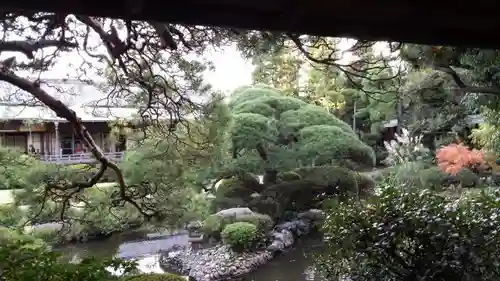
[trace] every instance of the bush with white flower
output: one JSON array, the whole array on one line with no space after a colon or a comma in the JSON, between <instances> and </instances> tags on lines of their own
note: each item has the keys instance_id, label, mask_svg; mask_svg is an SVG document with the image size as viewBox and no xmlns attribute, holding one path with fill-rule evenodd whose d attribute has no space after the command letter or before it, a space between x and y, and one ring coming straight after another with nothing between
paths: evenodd
<instances>
[{"instance_id":1,"label":"bush with white flower","mask_svg":"<svg viewBox=\"0 0 500 281\"><path fill-rule=\"evenodd\" d=\"M388 141L384 141L384 145L388 153L387 158L383 161L387 164L392 166L417 161L422 161L430 157L430 150L424 146L421 142L423 137L422 135L411 136L408 130L403 128L401 134L395 134L395 140Z\"/></svg>"}]
</instances>

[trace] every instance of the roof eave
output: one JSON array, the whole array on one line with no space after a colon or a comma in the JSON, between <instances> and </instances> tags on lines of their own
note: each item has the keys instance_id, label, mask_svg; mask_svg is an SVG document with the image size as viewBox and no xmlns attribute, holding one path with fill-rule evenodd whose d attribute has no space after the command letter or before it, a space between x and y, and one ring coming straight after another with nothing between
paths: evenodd
<instances>
[{"instance_id":1,"label":"roof eave","mask_svg":"<svg viewBox=\"0 0 500 281\"><path fill-rule=\"evenodd\" d=\"M500 47L500 42L494 35L498 29L500 18L496 15L499 3L492 1L474 1L474 12L470 12L470 2L402 1L338 1L316 0L303 1L291 0L268 1L260 0L243 0L239 1L215 0L155 1L151 0L133 1L107 0L109 1L87 0L62 1L54 0L37 1L19 0L17 1L4 1L0 6L11 8L77 13L97 16L126 18L140 20L149 20L196 25L206 25L248 29L274 30L328 36L361 38L367 40L378 40L401 41L425 44L442 45L467 45L473 47Z\"/></svg>"}]
</instances>

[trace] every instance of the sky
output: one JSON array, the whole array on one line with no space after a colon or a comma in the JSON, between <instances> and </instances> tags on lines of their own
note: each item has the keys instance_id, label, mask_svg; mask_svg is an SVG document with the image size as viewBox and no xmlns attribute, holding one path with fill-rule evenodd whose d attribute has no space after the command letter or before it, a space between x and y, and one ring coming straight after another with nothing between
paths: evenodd
<instances>
[{"instance_id":1,"label":"sky","mask_svg":"<svg viewBox=\"0 0 500 281\"><path fill-rule=\"evenodd\" d=\"M230 46L219 52L212 52L206 56L213 60L215 67L215 72L206 71L205 77L208 83L212 84L214 88L227 92L227 91L231 91L240 86L250 84L252 81L252 74L254 67L250 62L242 57L236 47Z\"/></svg>"},{"instance_id":2,"label":"sky","mask_svg":"<svg viewBox=\"0 0 500 281\"><path fill-rule=\"evenodd\" d=\"M210 83L214 88L225 92L229 92L240 86L250 84L252 81L251 76L254 66L247 60L242 57L235 46L229 46L217 51L206 52L205 57L209 59L214 63L215 71L206 71L204 77L205 75L206 82ZM44 73L43 77L48 78L63 78L73 73L72 69L76 68L79 64L80 58L69 55L64 57L49 71Z\"/></svg>"},{"instance_id":3,"label":"sky","mask_svg":"<svg viewBox=\"0 0 500 281\"><path fill-rule=\"evenodd\" d=\"M215 89L223 91L227 93L240 86L251 83L251 75L254 68L250 62L242 57L235 45L222 48L217 51L213 50L208 51L203 57L213 62L215 69L214 71L206 71L204 76L207 82L211 84ZM77 53L73 51L63 55L52 68L41 75L38 73L17 73L22 76L36 76L40 75L40 78L52 79L75 78L77 72L84 60L89 61L96 61L83 52ZM98 53L107 54L97 34L92 32L88 38L89 46L95 46ZM27 58L22 54L14 52L2 52L0 55L0 60L15 56L17 61L28 62ZM11 33L4 40L26 40L25 36L17 34ZM44 56L44 50L46 55L50 54L55 49L48 48L38 52L36 55ZM92 80L99 80L99 77L94 74L85 75ZM119 30L119 35L123 41L125 35L124 30ZM35 33L32 37L37 37Z\"/></svg>"},{"instance_id":4,"label":"sky","mask_svg":"<svg viewBox=\"0 0 500 281\"><path fill-rule=\"evenodd\" d=\"M207 70L204 75L207 83L211 84L216 90L220 90L228 94L237 87L250 84L252 81L252 74L254 67L250 62L242 57L235 45L216 50L210 50L203 55L204 58L210 60L214 64L215 70L211 71ZM51 79L78 78L78 73L77 69L81 69L81 64L85 61L94 61L96 60L83 53L77 53L73 51L63 55L49 71L43 73L40 78ZM97 48L97 53L106 54L105 49L102 45L101 41L96 33L92 32L89 37L89 43ZM16 56L17 61L23 61L28 62L25 56L19 53L14 53L2 52L0 59L4 59L10 56ZM340 42L340 49L346 49L351 46L354 42L353 40L345 39ZM96 82L102 78L91 71L85 75L85 79L90 79ZM16 34L9 34L7 40L24 40L23 36ZM45 50L45 55L52 52L49 48L44 50L40 51L36 54L42 56ZM17 73L23 76L29 76L34 77L32 73ZM126 35L119 30L119 35L123 40ZM342 58L348 59L349 55L345 56L345 52Z\"/></svg>"}]
</instances>

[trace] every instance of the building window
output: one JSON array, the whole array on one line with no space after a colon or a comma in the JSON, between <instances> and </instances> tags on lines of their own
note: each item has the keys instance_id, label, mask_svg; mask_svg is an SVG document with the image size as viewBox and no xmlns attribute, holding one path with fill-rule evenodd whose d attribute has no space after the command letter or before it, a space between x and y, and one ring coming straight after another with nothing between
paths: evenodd
<instances>
[{"instance_id":1,"label":"building window","mask_svg":"<svg viewBox=\"0 0 500 281\"><path fill-rule=\"evenodd\" d=\"M86 151L80 139L79 139L72 137L64 137L61 141L61 153L64 155L85 153Z\"/></svg>"},{"instance_id":2,"label":"building window","mask_svg":"<svg viewBox=\"0 0 500 281\"><path fill-rule=\"evenodd\" d=\"M26 153L27 153L27 136L24 134L5 134L4 137L3 145L9 147L13 147L17 148Z\"/></svg>"}]
</instances>

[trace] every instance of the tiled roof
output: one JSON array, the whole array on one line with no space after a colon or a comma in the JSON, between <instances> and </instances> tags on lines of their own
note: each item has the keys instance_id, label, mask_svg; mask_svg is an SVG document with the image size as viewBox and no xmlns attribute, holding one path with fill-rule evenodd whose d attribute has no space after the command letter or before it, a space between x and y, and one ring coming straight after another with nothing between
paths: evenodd
<instances>
[{"instance_id":1,"label":"tiled roof","mask_svg":"<svg viewBox=\"0 0 500 281\"><path fill-rule=\"evenodd\" d=\"M108 85L101 83L94 83L76 80L58 79L44 79L39 86L42 88L52 96L60 100L66 105L71 106L88 105L98 103L99 105L120 106L124 105L123 95L119 97ZM32 103L33 99L30 94L19 89L8 83L0 83L0 100L5 103Z\"/></svg>"},{"instance_id":2,"label":"tiled roof","mask_svg":"<svg viewBox=\"0 0 500 281\"><path fill-rule=\"evenodd\" d=\"M131 107L126 105L124 99L124 94L117 93L113 93L113 89L102 83L93 83L76 80L54 79L44 79L40 86L52 96L60 100L74 111L83 121L98 122L102 122L120 119L131 119L138 115L139 111L139 106ZM64 119L57 117L55 113L47 107L33 103L33 98L30 94L18 89L7 83L0 83L0 119L7 120L29 120L33 119L47 121L65 121ZM149 116L153 119L170 119L169 115L165 114L149 112Z\"/></svg>"},{"instance_id":3,"label":"tiled roof","mask_svg":"<svg viewBox=\"0 0 500 281\"><path fill-rule=\"evenodd\" d=\"M41 106L10 105L5 105L0 105L0 119L7 120L29 120L52 121L66 121L58 116L51 110L45 107ZM96 122L103 121L109 121L119 119L131 119L138 115L138 108L126 108L110 107L108 108L98 107L75 106L70 108L75 111L78 117L82 119L82 121L92 121Z\"/></svg>"}]
</instances>

